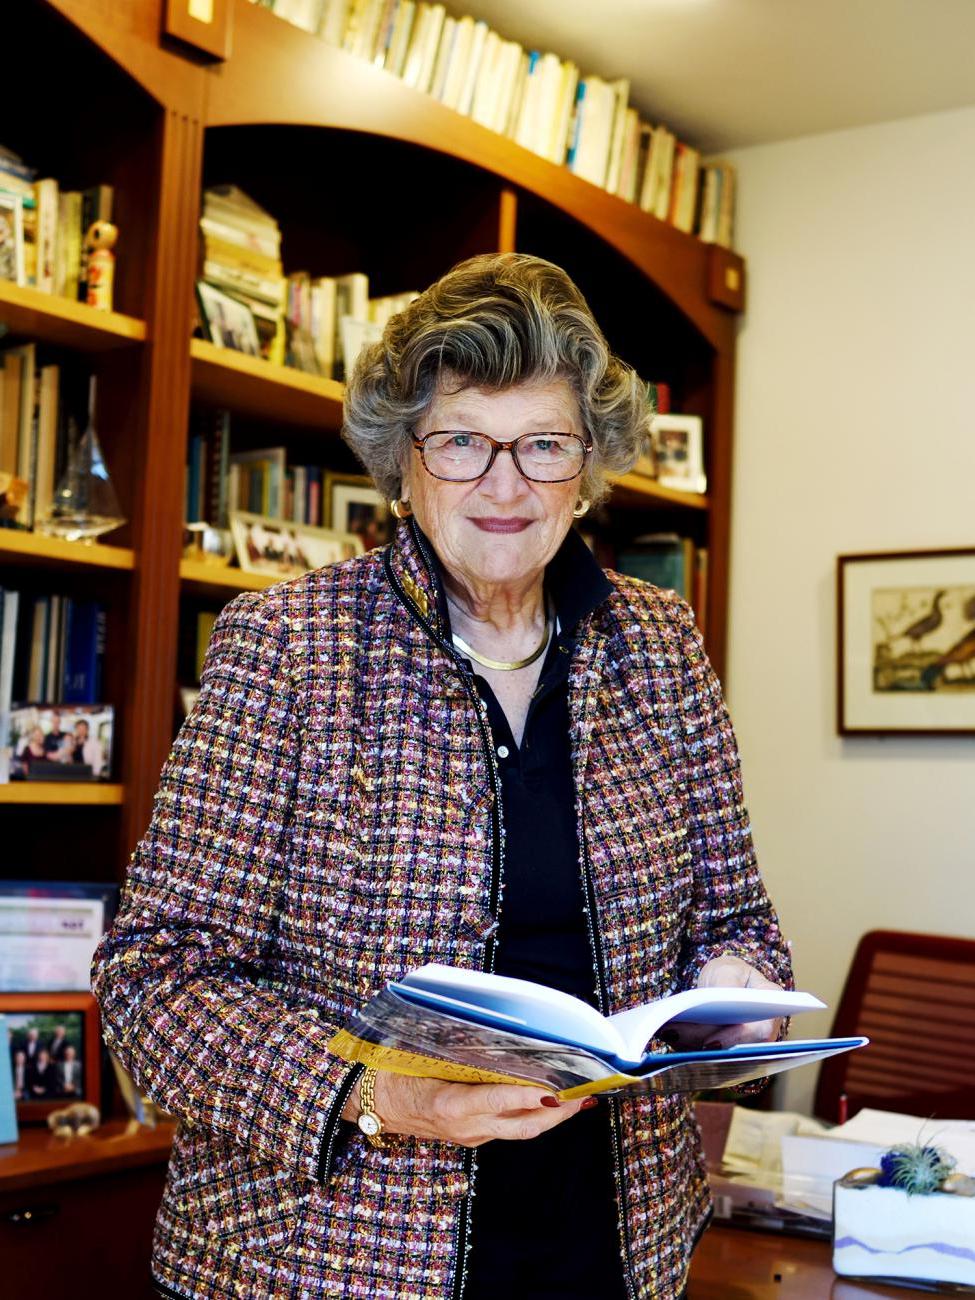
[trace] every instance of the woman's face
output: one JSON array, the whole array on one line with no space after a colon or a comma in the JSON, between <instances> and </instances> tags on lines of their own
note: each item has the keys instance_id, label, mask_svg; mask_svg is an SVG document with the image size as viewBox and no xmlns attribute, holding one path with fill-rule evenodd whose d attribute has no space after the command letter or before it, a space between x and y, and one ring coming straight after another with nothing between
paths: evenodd
<instances>
[{"instance_id":1,"label":"woman's face","mask_svg":"<svg viewBox=\"0 0 975 1300\"><path fill-rule=\"evenodd\" d=\"M572 513L579 497L580 479L557 483L537 483L526 480L519 472L510 453L499 452L486 476L472 482L456 483L439 480L425 470L418 450L414 448L405 471L402 493L449 575L469 586L517 584L540 574L559 548L572 522ZM565 379L542 383L525 383L501 391L470 388L438 393L416 431L418 437L436 430L479 431L506 443L527 432L562 432L585 436L575 395Z\"/></svg>"}]
</instances>

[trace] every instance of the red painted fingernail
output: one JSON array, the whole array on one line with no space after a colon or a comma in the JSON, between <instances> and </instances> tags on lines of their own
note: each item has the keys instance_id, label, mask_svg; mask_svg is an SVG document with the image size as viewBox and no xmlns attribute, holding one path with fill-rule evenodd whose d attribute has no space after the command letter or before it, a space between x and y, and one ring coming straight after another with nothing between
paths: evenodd
<instances>
[{"instance_id":1,"label":"red painted fingernail","mask_svg":"<svg viewBox=\"0 0 975 1300\"><path fill-rule=\"evenodd\" d=\"M580 1108L582 1110L586 1110L594 1108L598 1105L598 1098L594 1096L587 1096L582 1102Z\"/></svg>"},{"instance_id":2,"label":"red painted fingernail","mask_svg":"<svg viewBox=\"0 0 975 1300\"><path fill-rule=\"evenodd\" d=\"M558 1108L561 1104L558 1098L552 1095L546 1095L541 1098L540 1105L552 1108Z\"/></svg>"}]
</instances>

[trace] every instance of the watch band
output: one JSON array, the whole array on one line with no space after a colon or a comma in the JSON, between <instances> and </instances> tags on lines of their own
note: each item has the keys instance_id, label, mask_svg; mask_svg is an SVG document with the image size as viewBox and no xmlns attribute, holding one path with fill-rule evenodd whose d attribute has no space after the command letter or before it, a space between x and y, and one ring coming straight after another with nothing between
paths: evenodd
<instances>
[{"instance_id":1,"label":"watch band","mask_svg":"<svg viewBox=\"0 0 975 1300\"><path fill-rule=\"evenodd\" d=\"M378 1071L373 1067L367 1067L361 1076L359 1096L360 1100L360 1110L356 1120L357 1126L371 1145L377 1148L385 1148L385 1143L382 1137L383 1122L375 1110L375 1082Z\"/></svg>"}]
</instances>

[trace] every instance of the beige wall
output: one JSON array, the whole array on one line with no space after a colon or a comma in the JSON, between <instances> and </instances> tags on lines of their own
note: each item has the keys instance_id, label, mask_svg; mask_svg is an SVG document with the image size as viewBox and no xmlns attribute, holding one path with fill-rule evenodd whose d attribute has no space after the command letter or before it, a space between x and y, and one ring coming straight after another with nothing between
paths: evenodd
<instances>
[{"instance_id":1,"label":"beige wall","mask_svg":"<svg viewBox=\"0 0 975 1300\"><path fill-rule=\"evenodd\" d=\"M834 730L834 566L837 553L975 544L975 109L745 149L731 156L740 171L739 248L749 261L749 302L740 337L728 695L742 750L747 797L763 871L793 945L798 983L834 1004L858 935L875 927L975 935L975 739L841 739ZM782 1102L802 1109L811 1098L815 1070L798 1071L780 1084ZM804 1017L794 1032L824 1032L829 1017Z\"/></svg>"}]
</instances>

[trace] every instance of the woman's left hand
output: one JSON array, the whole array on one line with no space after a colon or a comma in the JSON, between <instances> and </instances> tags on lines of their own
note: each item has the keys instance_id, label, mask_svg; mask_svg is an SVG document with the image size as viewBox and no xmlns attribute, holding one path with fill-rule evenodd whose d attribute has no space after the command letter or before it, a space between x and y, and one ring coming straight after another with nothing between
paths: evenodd
<instances>
[{"instance_id":1,"label":"woman's left hand","mask_svg":"<svg viewBox=\"0 0 975 1300\"><path fill-rule=\"evenodd\" d=\"M690 1023L668 1026L667 1041L679 1049L690 1050L701 1047L714 1048L726 1048L738 1043L775 1041L779 1036L783 1022L782 1018L721 1026ZM697 987L781 988L743 960L730 954L711 959L702 969L697 982Z\"/></svg>"}]
</instances>

